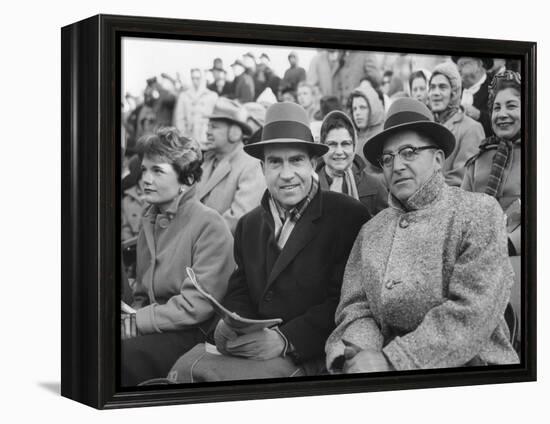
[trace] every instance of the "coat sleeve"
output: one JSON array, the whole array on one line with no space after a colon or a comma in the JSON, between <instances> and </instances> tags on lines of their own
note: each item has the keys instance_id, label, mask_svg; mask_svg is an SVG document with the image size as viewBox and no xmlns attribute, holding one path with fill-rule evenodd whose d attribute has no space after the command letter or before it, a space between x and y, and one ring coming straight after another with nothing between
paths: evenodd
<instances>
[{"instance_id":1,"label":"coat sleeve","mask_svg":"<svg viewBox=\"0 0 550 424\"><path fill-rule=\"evenodd\" d=\"M448 164L445 171L445 180L448 185L459 187L462 183L465 171L465 165L468 159L469 159L479 152L479 145L485 137L483 127L479 123L474 121L457 140L457 144L451 160L447 159Z\"/></svg>"},{"instance_id":2,"label":"coat sleeve","mask_svg":"<svg viewBox=\"0 0 550 424\"><path fill-rule=\"evenodd\" d=\"M450 277L447 300L429 311L420 325L413 331L401 337L397 337L383 348L383 352L396 370L442 368L463 366L477 355L500 323L510 296L510 290L513 283L513 273L507 251L507 240L504 215L499 205L493 198L484 195L475 206L472 202L468 208L479 212L464 223L463 237L457 259Z\"/></svg>"},{"instance_id":3,"label":"coat sleeve","mask_svg":"<svg viewBox=\"0 0 550 424\"><path fill-rule=\"evenodd\" d=\"M327 370L331 372L337 371L340 367L338 363L343 361L344 348L343 339L348 341L364 349L369 348L381 350L383 345L383 336L373 316L363 287L362 262L362 256L361 252L364 234L367 230L364 226L355 241L345 268L340 300L335 316L336 328L329 337L325 345Z\"/></svg>"},{"instance_id":4,"label":"coat sleeve","mask_svg":"<svg viewBox=\"0 0 550 424\"><path fill-rule=\"evenodd\" d=\"M181 134L187 136L188 134L188 125L189 125L186 113L187 113L186 109L186 105L185 96L183 92L178 96L174 110L173 117L173 124L178 130Z\"/></svg>"},{"instance_id":5,"label":"coat sleeve","mask_svg":"<svg viewBox=\"0 0 550 424\"><path fill-rule=\"evenodd\" d=\"M243 219L239 220L235 231L234 256L236 267L229 280L228 289L223 301L223 306L243 317L250 318L257 318L257 308L254 307L249 294L249 289L244 268L243 259L242 233L243 229Z\"/></svg>"},{"instance_id":6,"label":"coat sleeve","mask_svg":"<svg viewBox=\"0 0 550 424\"><path fill-rule=\"evenodd\" d=\"M326 300L309 308L304 314L286 322L280 327L281 331L294 348L299 362L305 361L319 356L319 353L323 351L327 338L334 327L334 315L340 296L344 271L351 247L360 228L370 217L367 208L358 203L356 211L348 210L345 218L349 220L348 231L341 231L334 253L334 260L329 278Z\"/></svg>"},{"instance_id":7,"label":"coat sleeve","mask_svg":"<svg viewBox=\"0 0 550 424\"><path fill-rule=\"evenodd\" d=\"M203 220L202 227L193 246L192 261L192 266L198 282L211 294L217 299L221 300L225 294L229 277L234 268L234 263L231 252L232 237L225 224L218 214L212 213ZM213 314L212 306L194 287L187 276L183 282L179 293L172 297L163 305L154 303L138 310L136 314L137 329L140 334L156 333L187 328L201 323L210 318Z\"/></svg>"},{"instance_id":8,"label":"coat sleeve","mask_svg":"<svg viewBox=\"0 0 550 424\"><path fill-rule=\"evenodd\" d=\"M263 194L266 188L265 179L262 172L261 165L259 161L254 160L245 166L238 178L236 190L231 203L228 209L222 213L223 218L225 219L232 233L234 233L238 220L246 213L250 211L259 205Z\"/></svg>"}]
</instances>

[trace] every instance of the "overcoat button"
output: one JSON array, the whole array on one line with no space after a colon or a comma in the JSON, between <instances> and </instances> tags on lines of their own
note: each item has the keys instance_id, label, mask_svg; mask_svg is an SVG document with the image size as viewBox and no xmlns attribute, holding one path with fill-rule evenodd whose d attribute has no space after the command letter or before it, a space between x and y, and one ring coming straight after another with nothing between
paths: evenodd
<instances>
[{"instance_id":1,"label":"overcoat button","mask_svg":"<svg viewBox=\"0 0 550 424\"><path fill-rule=\"evenodd\" d=\"M164 229L168 227L169 223L169 219L165 217L161 217L159 220L159 226Z\"/></svg>"},{"instance_id":2,"label":"overcoat button","mask_svg":"<svg viewBox=\"0 0 550 424\"><path fill-rule=\"evenodd\" d=\"M390 280L386 281L385 285L386 289L388 289L389 290L393 288L393 280Z\"/></svg>"},{"instance_id":3,"label":"overcoat button","mask_svg":"<svg viewBox=\"0 0 550 424\"><path fill-rule=\"evenodd\" d=\"M404 218L400 220L399 226L404 229L405 227L406 229L409 225L409 221L406 219Z\"/></svg>"},{"instance_id":4,"label":"overcoat button","mask_svg":"<svg viewBox=\"0 0 550 424\"><path fill-rule=\"evenodd\" d=\"M265 294L264 299L266 302L270 302L272 300L273 296L273 292L271 290L269 291Z\"/></svg>"}]
</instances>

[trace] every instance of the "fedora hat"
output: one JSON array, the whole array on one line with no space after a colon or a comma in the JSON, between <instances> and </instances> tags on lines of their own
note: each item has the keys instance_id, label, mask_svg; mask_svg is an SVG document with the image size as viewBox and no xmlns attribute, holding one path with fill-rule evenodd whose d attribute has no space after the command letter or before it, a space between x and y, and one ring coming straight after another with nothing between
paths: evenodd
<instances>
[{"instance_id":1,"label":"fedora hat","mask_svg":"<svg viewBox=\"0 0 550 424\"><path fill-rule=\"evenodd\" d=\"M378 161L382 153L385 140L396 133L410 130L419 132L423 135L427 136L443 151L446 159L451 154L454 149L456 141L454 136L451 131L444 126L435 122L432 114L428 108L420 101L410 98L399 98L392 103L388 111L383 131L370 138L363 147L364 156L375 166L380 168Z\"/></svg>"},{"instance_id":2,"label":"fedora hat","mask_svg":"<svg viewBox=\"0 0 550 424\"><path fill-rule=\"evenodd\" d=\"M244 147L245 152L254 157L263 160L264 146L275 145L302 146L307 148L312 156L323 156L328 150L328 146L315 143L309 125L309 121L306 113L303 107L295 103L289 102L276 103L269 107L266 113L265 124L262 131L261 139L257 142L246 145Z\"/></svg>"},{"instance_id":3,"label":"fedora hat","mask_svg":"<svg viewBox=\"0 0 550 424\"><path fill-rule=\"evenodd\" d=\"M477 59L482 61L483 66L486 71L491 69L492 68L494 64L494 60L491 58L481 58L473 57L471 58ZM461 57L472 57L470 56L452 56L452 60L454 63L458 63L458 61Z\"/></svg>"},{"instance_id":4,"label":"fedora hat","mask_svg":"<svg viewBox=\"0 0 550 424\"><path fill-rule=\"evenodd\" d=\"M211 120L223 120L240 126L244 134L248 136L252 134L252 128L245 122L248 117L248 114L245 108L238 102L221 96L216 102L212 114L207 118Z\"/></svg>"}]
</instances>

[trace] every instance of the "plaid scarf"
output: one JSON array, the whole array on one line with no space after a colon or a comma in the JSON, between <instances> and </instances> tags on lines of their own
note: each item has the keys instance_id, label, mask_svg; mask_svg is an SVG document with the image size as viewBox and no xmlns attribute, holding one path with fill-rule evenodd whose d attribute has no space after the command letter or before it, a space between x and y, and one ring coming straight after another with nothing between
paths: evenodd
<instances>
[{"instance_id":1,"label":"plaid scarf","mask_svg":"<svg viewBox=\"0 0 550 424\"><path fill-rule=\"evenodd\" d=\"M310 190L304 199L291 209L287 211L276 202L270 194L269 200L270 210L274 219L275 229L275 239L280 250L282 250L294 228L296 224L303 215L306 209L318 191L319 185L318 176L314 173L312 177L312 182Z\"/></svg>"},{"instance_id":2,"label":"plaid scarf","mask_svg":"<svg viewBox=\"0 0 550 424\"><path fill-rule=\"evenodd\" d=\"M444 124L454 115L461 110L459 108L458 106L449 106L448 108L443 111L439 113L434 113L434 118L437 123Z\"/></svg>"},{"instance_id":3,"label":"plaid scarf","mask_svg":"<svg viewBox=\"0 0 550 424\"><path fill-rule=\"evenodd\" d=\"M509 161L511 149L512 149L511 142L501 139L495 136L491 136L481 148L493 145L498 144L497 149L492 161L490 174L488 178L487 185L485 189L485 193L496 198L499 195L502 184L504 172Z\"/></svg>"}]
</instances>

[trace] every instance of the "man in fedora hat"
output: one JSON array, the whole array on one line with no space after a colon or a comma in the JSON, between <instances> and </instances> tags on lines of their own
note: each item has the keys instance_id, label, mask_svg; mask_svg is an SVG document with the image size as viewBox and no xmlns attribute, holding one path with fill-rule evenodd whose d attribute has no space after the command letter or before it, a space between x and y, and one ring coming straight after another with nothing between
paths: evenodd
<instances>
[{"instance_id":1,"label":"man in fedora hat","mask_svg":"<svg viewBox=\"0 0 550 424\"><path fill-rule=\"evenodd\" d=\"M221 319L214 334L216 346L223 356L207 353L203 345L198 345L175 364L169 377L176 382L234 380L312 375L320 372L324 365L324 343L334 326L334 314L339 295L343 271L356 234L369 217L367 209L352 197L333 192L320 190L315 171L316 159L328 151L327 146L313 142L305 110L296 103L276 103L267 110L266 121L260 141L244 146L245 152L261 161L267 187L259 207L242 217L237 226L234 249L237 266L230 279L223 305L243 317L257 319L281 318L282 322L278 326L244 335Z\"/></svg>"},{"instance_id":2,"label":"man in fedora hat","mask_svg":"<svg viewBox=\"0 0 550 424\"><path fill-rule=\"evenodd\" d=\"M198 184L197 191L200 201L219 212L225 219L233 233L240 217L257 206L265 189L265 185L259 160L252 158L243 151L243 137L252 135L252 129L246 124L247 112L238 102L225 98L219 98L209 119L206 135L206 141L202 147L205 152L203 165L203 176Z\"/></svg>"},{"instance_id":3,"label":"man in fedora hat","mask_svg":"<svg viewBox=\"0 0 550 424\"><path fill-rule=\"evenodd\" d=\"M435 121L427 107L418 100L403 97L391 104L382 132L369 139L364 148L365 157L374 165L381 167L390 191L389 207L380 212L361 229L347 262L339 305L335 317L337 327L326 342L327 368L332 372L367 372L454 367L458 366L518 363L518 357L511 344L504 314L513 281L513 273L507 254L507 238L504 214L495 199L485 194L472 193L446 185L442 172L445 158L453 152L455 140L450 130Z\"/></svg>"},{"instance_id":4,"label":"man in fedora hat","mask_svg":"<svg viewBox=\"0 0 550 424\"><path fill-rule=\"evenodd\" d=\"M213 67L209 70L212 74L213 78L213 82L207 86L208 89L216 93L220 96L231 98L233 94L233 87L232 83L228 82L226 77L227 77L226 71L223 67L223 63L220 58L216 58L213 63Z\"/></svg>"},{"instance_id":5,"label":"man in fedora hat","mask_svg":"<svg viewBox=\"0 0 550 424\"><path fill-rule=\"evenodd\" d=\"M461 100L461 105L466 115L481 123L483 127L485 134L488 137L493 134L490 119L490 114L488 109L489 89L490 80L487 76L487 71L493 67L493 59L487 58L480 58L460 56L453 56L452 60L456 63L462 79L463 90Z\"/></svg>"}]
</instances>

